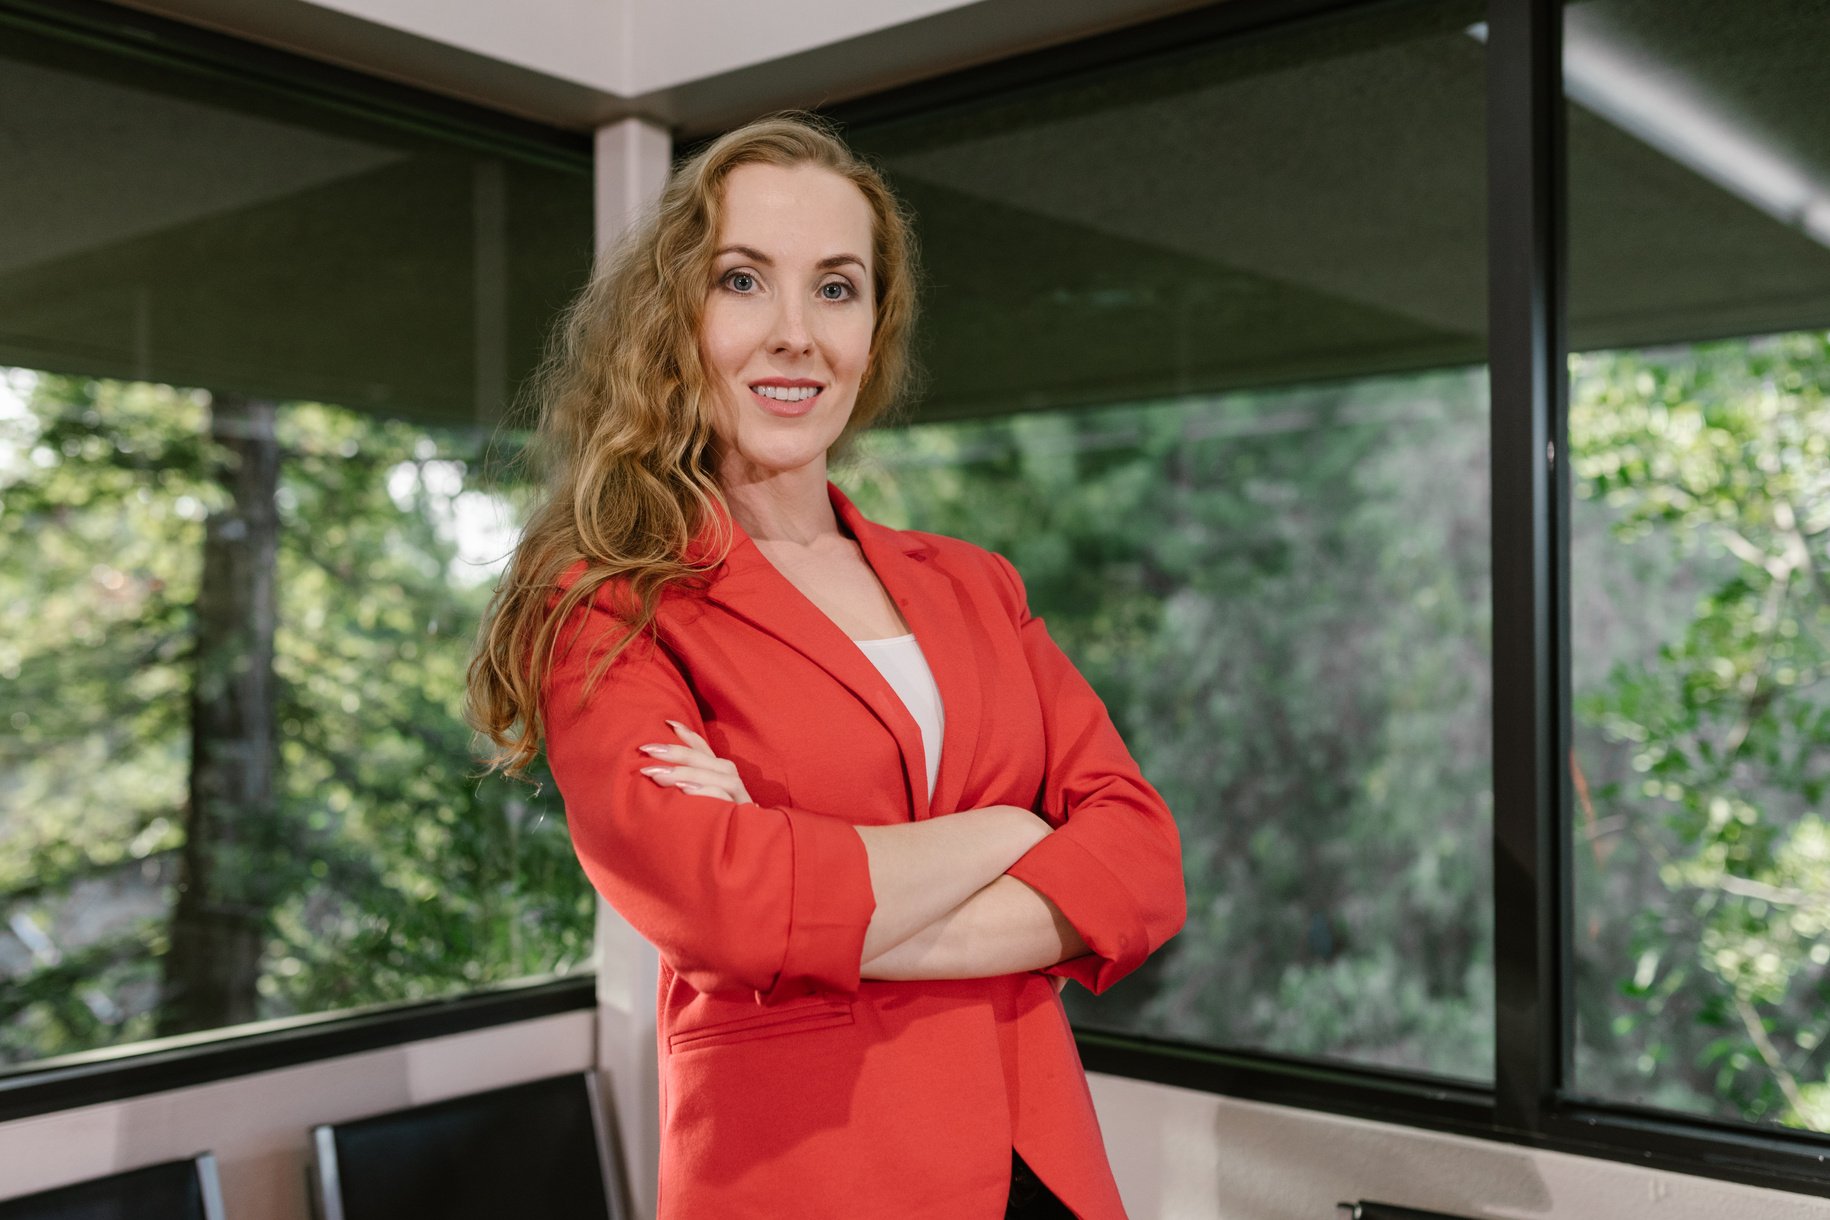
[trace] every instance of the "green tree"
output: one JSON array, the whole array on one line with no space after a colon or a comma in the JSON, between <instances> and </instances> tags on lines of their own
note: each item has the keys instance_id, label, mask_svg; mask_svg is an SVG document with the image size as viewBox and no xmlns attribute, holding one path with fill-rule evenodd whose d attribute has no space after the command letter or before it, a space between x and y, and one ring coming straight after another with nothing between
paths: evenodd
<instances>
[{"instance_id":1,"label":"green tree","mask_svg":"<svg viewBox=\"0 0 1830 1220\"><path fill-rule=\"evenodd\" d=\"M1579 789L1591 851L1579 854L1579 910L1589 917L1584 969L1585 1089L1696 1110L1830 1130L1830 1065L1823 1048L1830 991L1830 842L1823 812L1830 764L1830 335L1818 331L1653 351L1591 354L1573 361L1571 436L1581 520L1602 523L1616 542L1584 575L1627 620L1627 640L1600 649L1619 658L1582 691L1577 710L1589 733ZM1647 552L1666 589L1647 579ZM1579 620L1577 648L1590 646Z\"/></svg>"},{"instance_id":2,"label":"green tree","mask_svg":"<svg viewBox=\"0 0 1830 1220\"><path fill-rule=\"evenodd\" d=\"M284 404L272 419L279 467L270 495L277 525L271 808L258 811L259 872L231 881L256 893L256 963L213 1008L218 1015L268 1017L427 996L533 974L569 970L589 960L592 906L551 789L480 780L460 711L464 668L491 572L458 553L465 514L508 516L515 492L485 477L478 430L429 427L318 404ZM0 715L13 731L0 762L9 784L0 813L0 904L19 944L0 1003L0 1059L28 1059L148 1037L161 1028L161 965L169 954L186 827L192 825L198 671L223 633L199 609L207 520L223 521L237 464L211 436L211 396L152 385L13 374L24 406L0 418L0 593L12 621L32 626L7 638L0 656Z\"/></svg>"},{"instance_id":3,"label":"green tree","mask_svg":"<svg viewBox=\"0 0 1830 1220\"><path fill-rule=\"evenodd\" d=\"M1481 373L1475 371L918 427L866 437L843 480L881 518L969 538L1008 554L1026 577L1032 606L1100 692L1146 774L1165 794L1182 828L1190 911L1188 930L1134 976L1095 1002L1069 995L1076 1019L1091 1026L1480 1077L1490 1072L1491 978L1489 933L1485 429Z\"/></svg>"}]
</instances>

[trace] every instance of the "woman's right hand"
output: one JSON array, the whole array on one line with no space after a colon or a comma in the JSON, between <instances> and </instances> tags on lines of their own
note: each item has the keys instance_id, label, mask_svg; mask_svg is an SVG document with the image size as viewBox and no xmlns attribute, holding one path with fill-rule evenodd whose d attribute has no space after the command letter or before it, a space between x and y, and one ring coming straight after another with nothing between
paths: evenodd
<instances>
[{"instance_id":1,"label":"woman's right hand","mask_svg":"<svg viewBox=\"0 0 1830 1220\"><path fill-rule=\"evenodd\" d=\"M704 738L678 722L667 720L666 724L672 728L680 743L649 743L639 747L642 753L658 761L640 768L641 773L659 786L676 788L685 794L709 796L739 803L748 803L751 799L733 763L717 756Z\"/></svg>"}]
</instances>

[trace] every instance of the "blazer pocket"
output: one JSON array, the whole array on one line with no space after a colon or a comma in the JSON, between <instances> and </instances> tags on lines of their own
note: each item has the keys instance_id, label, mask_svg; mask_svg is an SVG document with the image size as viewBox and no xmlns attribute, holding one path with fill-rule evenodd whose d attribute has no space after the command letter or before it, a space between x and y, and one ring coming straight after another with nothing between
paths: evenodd
<instances>
[{"instance_id":1,"label":"blazer pocket","mask_svg":"<svg viewBox=\"0 0 1830 1220\"><path fill-rule=\"evenodd\" d=\"M806 1000L772 1006L756 1014L717 1022L671 1033L668 1037L669 1052L683 1052L730 1044L851 1025L855 1023L852 1003L815 996Z\"/></svg>"}]
</instances>

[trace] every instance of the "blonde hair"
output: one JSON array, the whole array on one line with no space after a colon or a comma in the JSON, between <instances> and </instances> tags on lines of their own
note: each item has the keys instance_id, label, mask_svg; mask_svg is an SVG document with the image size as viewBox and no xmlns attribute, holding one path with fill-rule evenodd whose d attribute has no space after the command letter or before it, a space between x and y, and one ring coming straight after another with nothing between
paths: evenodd
<instances>
[{"instance_id":1,"label":"blonde hair","mask_svg":"<svg viewBox=\"0 0 1830 1220\"><path fill-rule=\"evenodd\" d=\"M719 234L724 179L739 165L818 166L846 178L864 195L873 216L874 318L869 361L845 435L867 426L899 403L914 377L909 348L917 304L917 256L910 218L877 170L848 148L828 122L805 112L783 111L728 132L676 167L658 201L598 263L590 282L567 308L530 392L540 416L532 451L544 489L485 613L468 676L467 717L496 746L488 766L519 777L538 754L545 736L540 691L556 655L561 624L609 581L626 630L619 633L592 674L587 689L628 642L652 624L664 588L700 576L721 563L730 539L717 541L708 555L688 555L689 544L708 524L729 519L714 473L713 397L700 357L699 332ZM583 561L582 574L561 593L561 577Z\"/></svg>"}]
</instances>

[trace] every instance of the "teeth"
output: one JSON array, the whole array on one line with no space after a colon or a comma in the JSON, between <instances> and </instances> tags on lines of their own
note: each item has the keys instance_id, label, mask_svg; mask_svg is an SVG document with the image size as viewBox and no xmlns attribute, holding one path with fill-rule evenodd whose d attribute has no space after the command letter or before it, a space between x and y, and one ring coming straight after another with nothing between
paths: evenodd
<instances>
[{"instance_id":1,"label":"teeth","mask_svg":"<svg viewBox=\"0 0 1830 1220\"><path fill-rule=\"evenodd\" d=\"M753 391L765 397L781 401L798 402L810 397L819 392L819 387L796 387L792 388L767 385L752 386Z\"/></svg>"}]
</instances>

